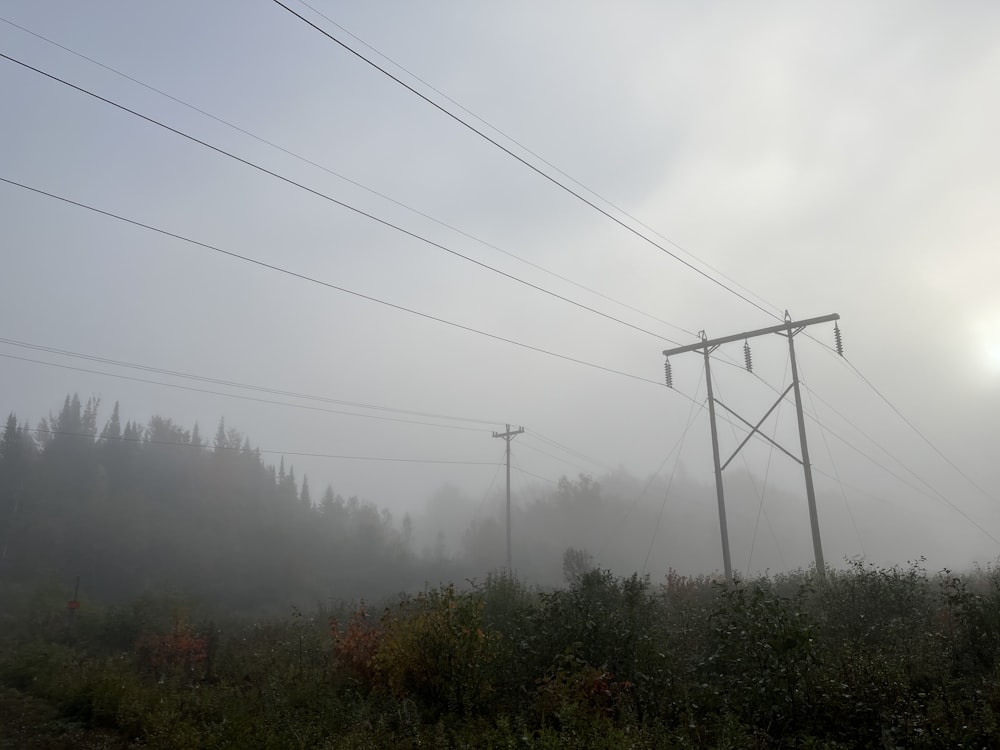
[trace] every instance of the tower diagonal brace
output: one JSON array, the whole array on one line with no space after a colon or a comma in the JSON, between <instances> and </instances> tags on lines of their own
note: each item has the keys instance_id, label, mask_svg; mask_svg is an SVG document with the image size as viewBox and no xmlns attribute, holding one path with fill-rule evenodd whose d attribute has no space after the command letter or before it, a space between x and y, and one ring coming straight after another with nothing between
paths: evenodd
<instances>
[{"instance_id":1,"label":"tower diagonal brace","mask_svg":"<svg viewBox=\"0 0 1000 750\"><path fill-rule=\"evenodd\" d=\"M780 450L801 465L802 461L796 456L787 450L776 441L759 430L762 425L793 388L790 384L759 421L756 425L752 425L744 418L720 400L715 400L719 405L746 425L752 429L721 467L723 471L733 460L752 437L756 434Z\"/></svg>"}]
</instances>

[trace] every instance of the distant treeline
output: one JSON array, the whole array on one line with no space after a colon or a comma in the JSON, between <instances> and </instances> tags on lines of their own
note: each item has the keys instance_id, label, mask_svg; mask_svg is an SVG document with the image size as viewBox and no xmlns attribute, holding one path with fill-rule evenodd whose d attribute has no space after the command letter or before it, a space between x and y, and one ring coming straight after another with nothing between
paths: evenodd
<instances>
[{"instance_id":1,"label":"distant treeline","mask_svg":"<svg viewBox=\"0 0 1000 750\"><path fill-rule=\"evenodd\" d=\"M248 437L220 420L213 437L205 438L196 424L189 429L158 415L144 424L122 419L117 402L102 414L99 399L71 395L54 414L32 426L9 414L0 441L0 596L45 582L69 589L80 576L82 597L112 604L166 588L197 597L237 613L286 612L289 606L311 607L322 601L380 597L451 582L467 585L506 565L502 480L492 485L493 496L471 498L446 485L431 497L390 498L396 505L408 504L414 513L397 518L370 498L343 497L330 486L318 493L281 458L276 465L267 463ZM710 489L685 476L644 480L617 471L596 480L584 474L545 485L515 487L512 540L514 571L529 583L555 587L566 580L567 570L598 565L623 575L650 570L654 580L673 568L689 574L711 573L721 561L713 513L698 515L698 504ZM799 500L774 493L769 506L780 511L773 521L787 553L800 538L799 527L782 529ZM737 502L732 509L734 524L757 505ZM666 495L670 497L670 520L662 519ZM763 568L769 565L765 550L755 558ZM738 495L740 476L730 482Z\"/></svg>"},{"instance_id":2,"label":"distant treeline","mask_svg":"<svg viewBox=\"0 0 1000 750\"><path fill-rule=\"evenodd\" d=\"M82 403L76 395L67 397L58 414L32 428L10 414L0 440L0 582L6 587L47 581L69 584L80 575L86 594L113 603L163 585L200 596L236 610L285 609L291 604L392 593L451 576L445 559L418 559L411 547L409 518L396 525L388 512L356 498L344 499L328 487L315 502L306 477L298 482L291 467L267 465L247 438L221 421L213 440L204 441L197 426L188 430L159 415L144 425L120 420L118 403L99 430L97 398Z\"/></svg>"}]
</instances>

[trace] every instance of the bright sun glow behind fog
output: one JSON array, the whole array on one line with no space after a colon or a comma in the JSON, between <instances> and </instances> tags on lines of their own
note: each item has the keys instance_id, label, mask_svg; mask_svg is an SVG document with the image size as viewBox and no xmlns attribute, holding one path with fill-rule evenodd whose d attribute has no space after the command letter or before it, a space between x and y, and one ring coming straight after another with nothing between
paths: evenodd
<instances>
[{"instance_id":1,"label":"bright sun glow behind fog","mask_svg":"<svg viewBox=\"0 0 1000 750\"><path fill-rule=\"evenodd\" d=\"M984 366L990 375L1000 375L1000 311L992 311L977 320L974 325L974 331L976 338L976 346Z\"/></svg>"}]
</instances>

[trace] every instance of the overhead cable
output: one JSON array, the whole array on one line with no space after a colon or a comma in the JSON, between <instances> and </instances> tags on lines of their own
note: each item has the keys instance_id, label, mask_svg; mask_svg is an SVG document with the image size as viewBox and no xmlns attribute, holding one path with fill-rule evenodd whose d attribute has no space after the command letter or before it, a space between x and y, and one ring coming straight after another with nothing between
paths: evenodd
<instances>
[{"instance_id":1,"label":"overhead cable","mask_svg":"<svg viewBox=\"0 0 1000 750\"><path fill-rule=\"evenodd\" d=\"M269 454L287 456L352 460L409 463L495 466L494 462L479 461L424 459L394 457L333 454L314 452L274 450L254 448L253 453ZM125 442L160 445L208 450L221 450L243 452L243 447L219 446L151 439L145 437L137 438L128 438L120 436L113 438L99 438L102 443ZM31 432L43 435L73 437L97 442L96 435L38 428L24 428Z\"/></svg>"},{"instance_id":2,"label":"overhead cable","mask_svg":"<svg viewBox=\"0 0 1000 750\"><path fill-rule=\"evenodd\" d=\"M483 430L473 427L436 423L370 414L351 412L310 405L279 401L179 384L90 369L72 365L51 362L4 353L0 353L1 358L26 362L62 369L177 389L267 404L333 414L383 421L481 433Z\"/></svg>"},{"instance_id":3,"label":"overhead cable","mask_svg":"<svg viewBox=\"0 0 1000 750\"><path fill-rule=\"evenodd\" d=\"M674 240L658 231L563 170L492 123L471 110L406 67L346 28L305 0L299 2L362 45L375 53L429 89L483 124L525 152L600 200L641 227L659 237L670 245L744 291L773 308L776 313L781 313L782 309L747 288L717 268L698 257ZM683 329L679 329L693 336L698 334ZM675 327L665 321L659 321ZM645 315L642 311L635 311Z\"/></svg>"},{"instance_id":4,"label":"overhead cable","mask_svg":"<svg viewBox=\"0 0 1000 750\"><path fill-rule=\"evenodd\" d=\"M298 188L411 238L438 249L520 284L606 319L661 340L677 344L674 340L596 309L463 254L444 245L353 205L322 192L180 130L48 72L0 52L0 57L141 119L281 181Z\"/></svg>"},{"instance_id":5,"label":"overhead cable","mask_svg":"<svg viewBox=\"0 0 1000 750\"><path fill-rule=\"evenodd\" d=\"M771 317L781 319L779 315L765 308L669 249L614 215L555 177L502 144L477 127L449 110L374 61L291 8L280 0L272 1L332 41L408 90L459 124L477 135L561 189L647 243L658 249L694 272Z\"/></svg>"},{"instance_id":6,"label":"overhead cable","mask_svg":"<svg viewBox=\"0 0 1000 750\"><path fill-rule=\"evenodd\" d=\"M576 281L482 239L470 233L353 179L250 131L108 65L5 18L0 17L1 21L43 41L102 68L236 131L311 166L438 225L534 268L544 273L604 299L647 318L692 336L697 334Z\"/></svg>"},{"instance_id":7,"label":"overhead cable","mask_svg":"<svg viewBox=\"0 0 1000 750\"><path fill-rule=\"evenodd\" d=\"M486 425L496 425L500 420L488 420L403 409L385 406L350 401L249 384L191 373L122 361L96 355L80 353L49 346L0 337L0 343L21 348L122 367L126 368L254 391L357 408L415 416Z\"/></svg>"},{"instance_id":8,"label":"overhead cable","mask_svg":"<svg viewBox=\"0 0 1000 750\"><path fill-rule=\"evenodd\" d=\"M117 214L0 176L0 181L75 206L209 250L249 263L334 290L451 327L566 361L624 377L662 387L659 381L576 358L468 326L349 289L306 275L186 237L182 235ZM685 394L675 391L688 398Z\"/></svg>"},{"instance_id":9,"label":"overhead cable","mask_svg":"<svg viewBox=\"0 0 1000 750\"><path fill-rule=\"evenodd\" d=\"M851 360L843 356L844 360L851 369L913 432L942 459L974 488L990 501L996 502L996 497L982 487L945 454L910 420L857 368Z\"/></svg>"},{"instance_id":10,"label":"overhead cable","mask_svg":"<svg viewBox=\"0 0 1000 750\"><path fill-rule=\"evenodd\" d=\"M405 88L462 126L476 134L522 164L646 242L661 250L690 269L771 317L780 319L780 314L768 310L719 280L685 260L662 245L602 208L581 194L515 152L375 62L371 59L286 5L282 0L272 1L347 51ZM890 409L950 466L988 499L995 500L993 496L974 480L931 441L849 361L847 362L856 373ZM522 149L597 197L644 228L650 228L565 173L492 125L445 95L444 97ZM405 69L362 40L303 1L305 5L401 69ZM715 272L777 310L778 308L710 266L704 264ZM666 241L691 257L695 256L670 239L659 235ZM435 92L441 93L418 77L412 76Z\"/></svg>"}]
</instances>

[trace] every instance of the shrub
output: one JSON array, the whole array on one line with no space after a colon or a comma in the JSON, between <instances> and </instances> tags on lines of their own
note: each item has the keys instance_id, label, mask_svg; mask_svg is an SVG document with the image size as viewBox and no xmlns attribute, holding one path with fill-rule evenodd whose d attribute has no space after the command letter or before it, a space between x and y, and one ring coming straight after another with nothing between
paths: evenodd
<instances>
[{"instance_id":1,"label":"shrub","mask_svg":"<svg viewBox=\"0 0 1000 750\"><path fill-rule=\"evenodd\" d=\"M499 634L484 627L483 613L485 601L481 591L458 595L453 585L422 592L412 599L404 599L396 611L383 618L381 635L373 660L376 675L385 688L400 699L411 698L420 702L432 716L444 710L470 715L487 709L494 687L492 680L499 655Z\"/></svg>"}]
</instances>

